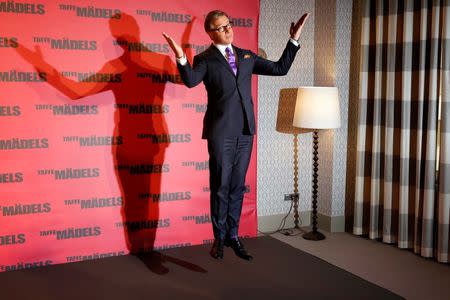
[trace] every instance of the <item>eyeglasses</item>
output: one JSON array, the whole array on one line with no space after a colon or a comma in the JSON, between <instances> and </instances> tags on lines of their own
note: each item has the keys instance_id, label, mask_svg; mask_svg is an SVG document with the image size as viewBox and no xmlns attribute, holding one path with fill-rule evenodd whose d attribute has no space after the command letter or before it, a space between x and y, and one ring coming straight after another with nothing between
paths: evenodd
<instances>
[{"instance_id":1,"label":"eyeglasses","mask_svg":"<svg viewBox=\"0 0 450 300\"><path fill-rule=\"evenodd\" d=\"M223 31L228 30L232 28L233 23L231 22L228 23L228 24L221 26L215 29L210 29L210 31L225 32Z\"/></svg>"}]
</instances>

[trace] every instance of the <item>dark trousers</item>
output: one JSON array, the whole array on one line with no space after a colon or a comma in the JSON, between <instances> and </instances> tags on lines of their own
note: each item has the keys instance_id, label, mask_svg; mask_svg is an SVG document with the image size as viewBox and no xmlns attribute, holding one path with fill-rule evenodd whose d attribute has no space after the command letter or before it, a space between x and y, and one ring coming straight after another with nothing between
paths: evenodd
<instances>
[{"instance_id":1,"label":"dark trousers","mask_svg":"<svg viewBox=\"0 0 450 300\"><path fill-rule=\"evenodd\" d=\"M209 164L210 174L210 209L214 235L215 239L233 238L237 237L245 188L245 179L250 160L253 143L253 135L242 135L238 137L217 139L208 139Z\"/></svg>"}]
</instances>

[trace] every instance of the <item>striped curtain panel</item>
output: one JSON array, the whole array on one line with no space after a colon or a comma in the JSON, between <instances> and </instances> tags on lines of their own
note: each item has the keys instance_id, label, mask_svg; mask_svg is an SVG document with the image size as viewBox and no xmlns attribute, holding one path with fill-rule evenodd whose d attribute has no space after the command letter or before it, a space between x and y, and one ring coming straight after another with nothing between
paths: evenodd
<instances>
[{"instance_id":1,"label":"striped curtain panel","mask_svg":"<svg viewBox=\"0 0 450 300\"><path fill-rule=\"evenodd\" d=\"M447 0L442 7L443 24L442 37L443 42L442 65L442 84L441 105L440 118L441 116L440 127L440 142L439 171L439 189L438 220L437 249L437 259L441 262L450 262L450 211L450 0Z\"/></svg>"},{"instance_id":2,"label":"striped curtain panel","mask_svg":"<svg viewBox=\"0 0 450 300\"><path fill-rule=\"evenodd\" d=\"M353 234L362 235L368 234L370 239L381 239L386 243L396 243L399 248L413 248L414 252L426 257L436 257L439 262L449 262L450 166L450 106L449 102L450 20L450 0L406 0L402 1L374 0L364 0L363 5L361 36L361 50L357 143L357 156ZM438 122L440 97L442 102L440 127Z\"/></svg>"}]
</instances>

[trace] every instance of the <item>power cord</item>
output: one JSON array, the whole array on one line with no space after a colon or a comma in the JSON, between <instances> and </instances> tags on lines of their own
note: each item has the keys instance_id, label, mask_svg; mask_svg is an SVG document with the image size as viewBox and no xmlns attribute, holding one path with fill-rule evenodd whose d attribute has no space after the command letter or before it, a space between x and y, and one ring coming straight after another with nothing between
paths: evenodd
<instances>
[{"instance_id":1,"label":"power cord","mask_svg":"<svg viewBox=\"0 0 450 300\"><path fill-rule=\"evenodd\" d=\"M294 236L299 235L304 233L302 230L300 233L294 234L294 229L285 229L284 226L285 228L287 218L290 214L292 210L294 201L291 201L291 205L288 212L287 213L282 219L280 222L280 224L278 227L275 231L268 232L264 232L259 230L257 230L259 234L260 233L266 235L268 235L280 232L280 233L285 235L288 236ZM300 219L300 221L300 226L302 223Z\"/></svg>"}]
</instances>

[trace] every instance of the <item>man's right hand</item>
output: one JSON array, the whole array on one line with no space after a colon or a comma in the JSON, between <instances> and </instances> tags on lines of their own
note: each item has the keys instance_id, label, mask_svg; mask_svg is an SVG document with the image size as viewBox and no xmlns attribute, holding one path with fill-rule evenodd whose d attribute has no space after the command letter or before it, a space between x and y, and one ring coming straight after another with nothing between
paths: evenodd
<instances>
[{"instance_id":1,"label":"man's right hand","mask_svg":"<svg viewBox=\"0 0 450 300\"><path fill-rule=\"evenodd\" d=\"M169 36L164 32L162 34L167 41L169 45L173 51L175 55L178 59L184 56L184 54L182 48Z\"/></svg>"}]
</instances>

